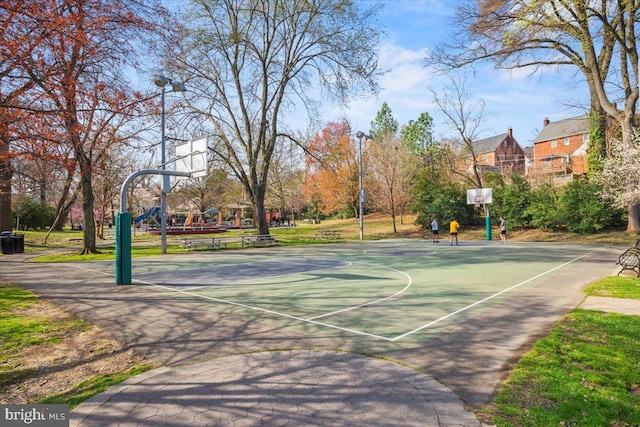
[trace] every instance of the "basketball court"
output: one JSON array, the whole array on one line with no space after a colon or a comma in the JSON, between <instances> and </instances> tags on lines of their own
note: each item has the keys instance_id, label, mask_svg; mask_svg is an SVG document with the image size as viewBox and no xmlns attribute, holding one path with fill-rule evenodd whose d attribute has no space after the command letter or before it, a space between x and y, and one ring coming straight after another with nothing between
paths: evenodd
<instances>
[{"instance_id":1,"label":"basketball court","mask_svg":"<svg viewBox=\"0 0 640 427\"><path fill-rule=\"evenodd\" d=\"M374 242L342 243L302 247L281 247L232 251L192 252L158 258L134 259L133 264L133 286L149 286L163 293L202 304L215 311L223 307L239 316L250 315L275 326L280 322L302 331L330 329L352 336L364 336L384 342L398 342L420 340L456 325L515 298L524 291L534 292L538 285L571 268L593 252L594 248L585 246L532 243L511 243L503 245L493 241L461 241L460 246L451 246L446 242L435 244L428 240L386 240Z\"/></svg>"},{"instance_id":2,"label":"basketball court","mask_svg":"<svg viewBox=\"0 0 640 427\"><path fill-rule=\"evenodd\" d=\"M288 362L295 364L311 350L330 357L335 351L368 356L361 360L385 360L391 368L399 364L435 378L473 408L486 404L514 361L566 313L579 306L585 297L579 289L597 278L616 273L615 259L621 248L608 246L534 243L465 240L462 233L459 247L420 239L350 242L316 245L182 253L133 259L133 284L118 286L114 283L114 261L32 265L6 256L5 280L23 286L110 332L127 346L172 369L204 363L213 372L226 372L228 361L260 353L287 354L282 369L290 373ZM353 371L355 379L369 378L374 385L381 374L377 366ZM322 358L318 361L329 376L332 371ZM345 383L359 390L350 376ZM263 380L274 386L279 384L267 376Z\"/></svg>"}]
</instances>

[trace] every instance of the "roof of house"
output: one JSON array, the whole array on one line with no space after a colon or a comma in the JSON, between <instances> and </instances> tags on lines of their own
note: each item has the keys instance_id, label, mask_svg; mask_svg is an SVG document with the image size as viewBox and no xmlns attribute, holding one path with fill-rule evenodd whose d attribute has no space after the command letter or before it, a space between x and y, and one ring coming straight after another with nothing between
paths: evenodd
<instances>
[{"instance_id":1,"label":"roof of house","mask_svg":"<svg viewBox=\"0 0 640 427\"><path fill-rule=\"evenodd\" d=\"M533 142L536 143L587 133L589 132L590 119L588 114L576 117L567 119L547 124L536 137Z\"/></svg>"},{"instance_id":2,"label":"roof of house","mask_svg":"<svg viewBox=\"0 0 640 427\"><path fill-rule=\"evenodd\" d=\"M479 154L491 152L494 152L497 148L509 135L507 132L502 134L480 140L473 142L473 147L475 154Z\"/></svg>"}]
</instances>

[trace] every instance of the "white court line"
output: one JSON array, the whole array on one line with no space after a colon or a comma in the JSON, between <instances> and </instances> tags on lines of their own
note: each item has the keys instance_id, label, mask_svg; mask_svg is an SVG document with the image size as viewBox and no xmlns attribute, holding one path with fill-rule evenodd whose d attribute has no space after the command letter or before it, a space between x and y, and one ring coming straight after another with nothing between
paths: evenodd
<instances>
[{"instance_id":1,"label":"white court line","mask_svg":"<svg viewBox=\"0 0 640 427\"><path fill-rule=\"evenodd\" d=\"M107 276L115 277L115 274L106 272L107 271L101 270L96 270L92 268L88 268L72 263L67 263L67 265L69 265L77 269L88 271L100 274Z\"/></svg>"},{"instance_id":2,"label":"white court line","mask_svg":"<svg viewBox=\"0 0 640 427\"><path fill-rule=\"evenodd\" d=\"M446 319L476 306L519 287L536 279L574 262L591 254L596 251L592 251L587 253L517 284L467 306L446 315L442 317L403 334L399 335L394 338L389 338L382 336L348 328L345 328L310 319L306 319L299 317L262 308L249 305L207 296L201 295L181 289L177 289L166 286L140 280L132 279L136 282L161 288L167 290L221 303L249 309L266 313L290 319L352 333L379 339L390 342L394 342L425 329ZM81 267L76 265L72 265L73 267L89 271L93 271L112 276L114 275L96 270Z\"/></svg>"},{"instance_id":3,"label":"white court line","mask_svg":"<svg viewBox=\"0 0 640 427\"><path fill-rule=\"evenodd\" d=\"M409 280L406 286L402 289L394 294L380 299L350 307L324 314L308 318L309 321L324 317L330 316L336 314L360 308L366 306L376 304L380 302L388 300L397 296L405 292L412 284L412 279L409 275L402 271L389 267L383 267L400 273L406 276Z\"/></svg>"},{"instance_id":4,"label":"white court line","mask_svg":"<svg viewBox=\"0 0 640 427\"><path fill-rule=\"evenodd\" d=\"M138 282L172 291L208 300L235 306L249 309L266 313L290 319L313 324L330 328L357 334L376 338L387 341L393 341L389 338L348 328L341 327L325 323L307 319L275 311L249 305L207 296L201 295L184 290L176 289L166 286L144 281L137 280Z\"/></svg>"},{"instance_id":5,"label":"white court line","mask_svg":"<svg viewBox=\"0 0 640 427\"><path fill-rule=\"evenodd\" d=\"M383 336L357 330L329 324L311 319L307 319L289 314L254 306L235 302L222 299L194 293L189 291L189 289L177 289L172 287L142 280L134 279L135 282L153 286L163 289L207 300L249 309L282 317L316 325L352 333L362 335L387 341L391 341L391 339ZM349 261L344 261L348 264L335 267L335 269L347 267L353 264ZM400 272L409 278L409 285L399 292L403 292L407 287L411 285L411 277L404 273ZM313 272L318 270L309 270ZM394 271L391 267L387 267ZM387 299L392 297L387 297ZM349 308L353 309L354 307Z\"/></svg>"},{"instance_id":6,"label":"white court line","mask_svg":"<svg viewBox=\"0 0 640 427\"><path fill-rule=\"evenodd\" d=\"M492 299L498 296L508 292L545 275L576 261L591 254L596 251L592 251L587 253L565 263L537 275L533 277L494 294L467 306L441 317L440 318L421 326L413 330L397 336L389 340L394 342L408 336L434 325L446 319L469 309Z\"/></svg>"}]
</instances>

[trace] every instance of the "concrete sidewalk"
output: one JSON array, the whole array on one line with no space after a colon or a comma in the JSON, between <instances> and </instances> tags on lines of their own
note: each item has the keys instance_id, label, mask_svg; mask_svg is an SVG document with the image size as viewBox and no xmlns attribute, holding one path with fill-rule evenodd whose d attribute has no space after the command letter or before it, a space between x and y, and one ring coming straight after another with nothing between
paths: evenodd
<instances>
[{"instance_id":1,"label":"concrete sidewalk","mask_svg":"<svg viewBox=\"0 0 640 427\"><path fill-rule=\"evenodd\" d=\"M588 296L585 300L579 307L583 309L603 311L629 315L636 315L640 316L640 300L632 299L618 298L600 297Z\"/></svg>"},{"instance_id":2,"label":"concrete sidewalk","mask_svg":"<svg viewBox=\"0 0 640 427\"><path fill-rule=\"evenodd\" d=\"M322 350L291 350L264 352L230 356L179 368L164 367L136 376L81 404L71 414L71 427L160 425L193 426L323 426L337 425L364 426L482 426L473 413L467 410L457 395L436 380L407 367L388 361L356 354ZM640 300L588 297L579 308L635 315L640 315Z\"/></svg>"},{"instance_id":3,"label":"concrete sidewalk","mask_svg":"<svg viewBox=\"0 0 640 427\"><path fill-rule=\"evenodd\" d=\"M407 367L392 362L351 353L320 350L294 350L255 353L232 356L174 369L164 367L140 375L116 386L80 405L71 414L71 426L202 426L464 426L480 426L473 413L464 409L462 402L457 395L434 379Z\"/></svg>"}]
</instances>

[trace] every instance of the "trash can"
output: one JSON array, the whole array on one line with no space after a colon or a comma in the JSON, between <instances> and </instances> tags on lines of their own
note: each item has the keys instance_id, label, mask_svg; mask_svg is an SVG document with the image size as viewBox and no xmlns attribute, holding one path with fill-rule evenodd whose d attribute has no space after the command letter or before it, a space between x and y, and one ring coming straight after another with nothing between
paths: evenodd
<instances>
[{"instance_id":1,"label":"trash can","mask_svg":"<svg viewBox=\"0 0 640 427\"><path fill-rule=\"evenodd\" d=\"M0 247L2 254L15 254L15 245L14 238L10 231L8 232L4 232L0 233Z\"/></svg>"},{"instance_id":2,"label":"trash can","mask_svg":"<svg viewBox=\"0 0 640 427\"><path fill-rule=\"evenodd\" d=\"M14 241L14 249L15 253L24 253L24 244L25 246L24 239L24 234L15 234L13 235Z\"/></svg>"}]
</instances>

